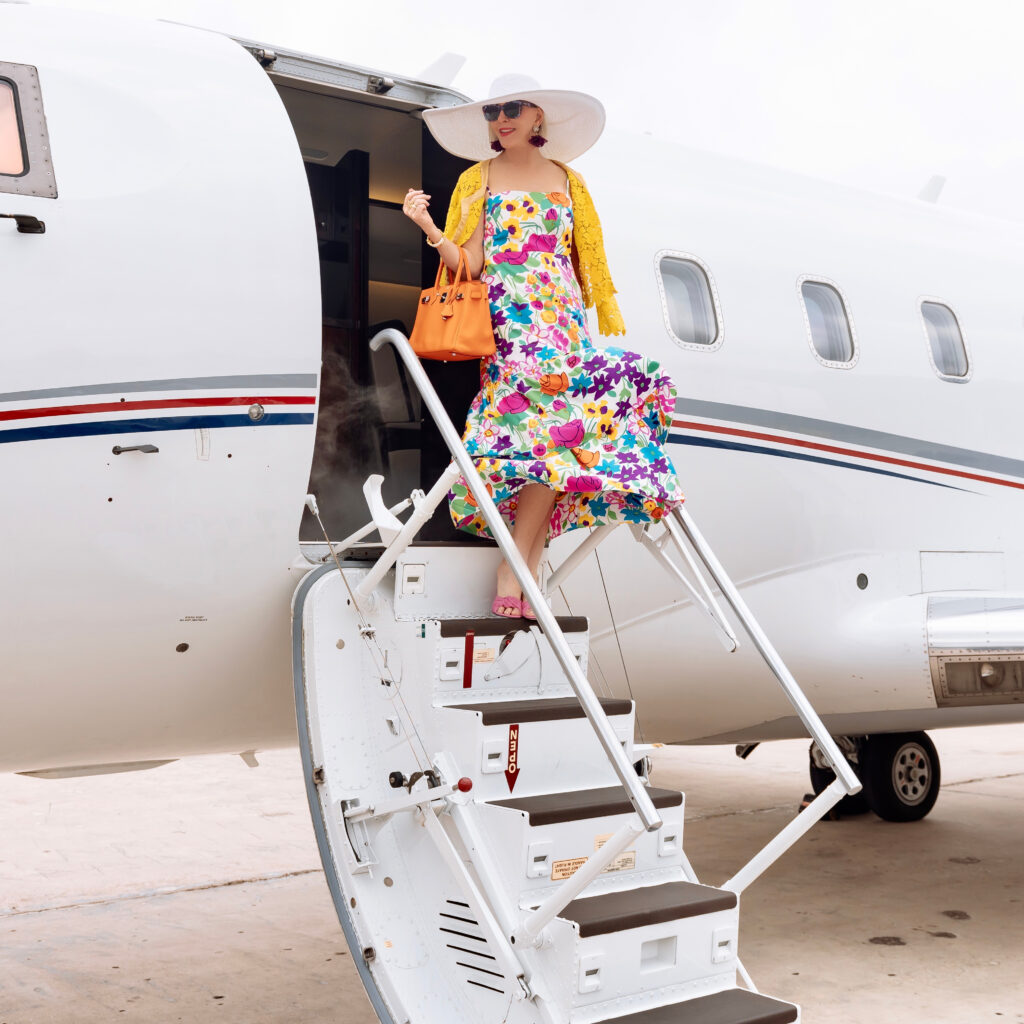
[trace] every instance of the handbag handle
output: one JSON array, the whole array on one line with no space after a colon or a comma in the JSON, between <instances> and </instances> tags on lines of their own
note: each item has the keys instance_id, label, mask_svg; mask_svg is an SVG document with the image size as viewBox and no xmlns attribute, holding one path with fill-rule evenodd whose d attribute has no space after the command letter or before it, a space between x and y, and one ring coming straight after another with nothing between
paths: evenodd
<instances>
[{"instance_id":1,"label":"handbag handle","mask_svg":"<svg viewBox=\"0 0 1024 1024\"><path fill-rule=\"evenodd\" d=\"M466 250L460 246L459 249L459 264L456 270L453 282L453 286L458 283L459 277L464 274L464 279L467 283L472 280L468 272L468 267ZM434 285L435 289L441 289L441 277L447 270L450 275L450 273L443 259L439 259L439 264Z\"/></svg>"},{"instance_id":2,"label":"handbag handle","mask_svg":"<svg viewBox=\"0 0 1024 1024\"><path fill-rule=\"evenodd\" d=\"M452 315L452 306L456 298L458 289L460 283L469 283L469 278L465 248L459 247L459 261L453 281L442 297L442 304L450 308L442 316L446 319ZM435 294L441 293L441 277L446 268L445 262L441 258L435 280Z\"/></svg>"}]
</instances>

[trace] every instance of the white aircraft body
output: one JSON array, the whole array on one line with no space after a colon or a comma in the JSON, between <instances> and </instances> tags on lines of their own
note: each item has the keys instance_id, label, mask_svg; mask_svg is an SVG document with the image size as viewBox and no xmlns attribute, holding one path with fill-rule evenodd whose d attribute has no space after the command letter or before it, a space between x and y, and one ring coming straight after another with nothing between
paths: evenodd
<instances>
[{"instance_id":1,"label":"white aircraft body","mask_svg":"<svg viewBox=\"0 0 1024 1024\"><path fill-rule=\"evenodd\" d=\"M0 770L56 775L134 768L193 753L250 751L295 743L288 605L298 583L327 551L303 503L315 491L334 541L369 519L360 485L374 471L389 478L388 503L438 476L447 458L429 466L419 400L396 365L366 351L375 324L411 324L421 283L434 268L398 206L407 187L424 183L439 218L461 165L435 147L418 112L465 99L449 89L258 46L188 27L0 4L0 215L0 261L0 437L2 553ZM669 449L695 517L832 733L857 737L1024 718L1024 544L1024 456L1016 397L1024 376L1019 280L1024 269L1021 227L917 199L875 194L611 130L579 165L596 200L629 334L619 342L662 360L679 390ZM747 743L804 733L751 644L728 656L678 583L620 529L555 594L555 608L591 618L594 670L609 694L635 696L645 740ZM483 602L492 578L477 572L461 584ZM554 541L549 562L556 567L583 535ZM443 392L457 368L438 365L432 376Z\"/></svg>"}]
</instances>

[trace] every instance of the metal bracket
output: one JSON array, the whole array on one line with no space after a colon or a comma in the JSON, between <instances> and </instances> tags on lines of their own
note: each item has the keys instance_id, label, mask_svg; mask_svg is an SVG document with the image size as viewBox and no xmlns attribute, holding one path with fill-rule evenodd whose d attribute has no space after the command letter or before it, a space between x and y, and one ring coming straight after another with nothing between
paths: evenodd
<instances>
[{"instance_id":1,"label":"metal bracket","mask_svg":"<svg viewBox=\"0 0 1024 1024\"><path fill-rule=\"evenodd\" d=\"M407 795L391 800L365 806L348 807L343 810L343 817L346 822L361 822L388 817L392 814L419 809L425 809L429 805L443 801L457 791L457 784L447 784L432 786L412 794L410 781ZM436 773L431 772L436 778Z\"/></svg>"},{"instance_id":2,"label":"metal bracket","mask_svg":"<svg viewBox=\"0 0 1024 1024\"><path fill-rule=\"evenodd\" d=\"M274 64L278 59L278 55L273 50L265 48L248 47L249 51L262 67L268 68Z\"/></svg>"},{"instance_id":3,"label":"metal bracket","mask_svg":"<svg viewBox=\"0 0 1024 1024\"><path fill-rule=\"evenodd\" d=\"M340 819L348 841L348 846L345 852L349 870L353 874L365 873L378 862L370 843L365 820L353 819L348 812L359 810L358 800L342 800L339 805L341 812Z\"/></svg>"},{"instance_id":4,"label":"metal bracket","mask_svg":"<svg viewBox=\"0 0 1024 1024\"><path fill-rule=\"evenodd\" d=\"M516 632L513 638L493 663L490 670L484 673L484 680L490 682L517 673L536 652L538 656L538 670L542 667L540 663L540 632L535 626Z\"/></svg>"},{"instance_id":5,"label":"metal bracket","mask_svg":"<svg viewBox=\"0 0 1024 1024\"><path fill-rule=\"evenodd\" d=\"M385 505L382 495L381 488L385 478L379 474L373 474L364 482L363 491L374 523L384 544L388 546L401 531L403 524Z\"/></svg>"},{"instance_id":6,"label":"metal bracket","mask_svg":"<svg viewBox=\"0 0 1024 1024\"><path fill-rule=\"evenodd\" d=\"M383 95L393 89L396 84L394 80L383 76L376 75L372 75L368 77L367 91L376 95Z\"/></svg>"}]
</instances>

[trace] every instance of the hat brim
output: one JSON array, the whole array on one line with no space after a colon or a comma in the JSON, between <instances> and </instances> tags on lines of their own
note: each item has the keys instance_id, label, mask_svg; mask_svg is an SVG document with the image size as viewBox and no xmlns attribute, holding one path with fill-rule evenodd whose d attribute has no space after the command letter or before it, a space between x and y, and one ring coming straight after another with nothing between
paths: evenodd
<instances>
[{"instance_id":1,"label":"hat brim","mask_svg":"<svg viewBox=\"0 0 1024 1024\"><path fill-rule=\"evenodd\" d=\"M544 110L543 132L547 142L544 148L544 156L564 162L575 159L594 145L602 133L605 125L605 111L599 100L587 94L566 90L528 90L455 106L429 109L423 112L423 117L436 141L448 152L475 161L486 160L494 156L488 125L482 114L483 105L521 99L534 103Z\"/></svg>"}]
</instances>

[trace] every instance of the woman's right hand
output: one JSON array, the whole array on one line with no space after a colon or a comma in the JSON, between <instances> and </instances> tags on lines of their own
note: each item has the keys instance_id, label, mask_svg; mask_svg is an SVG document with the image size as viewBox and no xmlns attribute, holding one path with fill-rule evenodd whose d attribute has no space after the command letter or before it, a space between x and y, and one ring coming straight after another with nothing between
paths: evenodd
<instances>
[{"instance_id":1,"label":"woman's right hand","mask_svg":"<svg viewBox=\"0 0 1024 1024\"><path fill-rule=\"evenodd\" d=\"M426 233L431 229L436 227L428 210L430 197L421 190L409 188L403 204L403 213Z\"/></svg>"}]
</instances>

